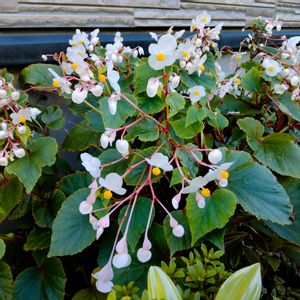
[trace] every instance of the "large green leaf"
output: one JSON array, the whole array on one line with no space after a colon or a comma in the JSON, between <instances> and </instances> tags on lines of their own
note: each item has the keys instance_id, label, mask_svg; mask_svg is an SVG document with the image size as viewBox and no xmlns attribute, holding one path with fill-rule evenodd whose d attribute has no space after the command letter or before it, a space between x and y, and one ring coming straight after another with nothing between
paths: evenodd
<instances>
[{"instance_id":1,"label":"large green leaf","mask_svg":"<svg viewBox=\"0 0 300 300\"><path fill-rule=\"evenodd\" d=\"M74 126L68 134L65 139L61 147L62 150L75 151L82 151L89 148L91 146L97 146L99 143L100 134L99 133L92 130L88 125L86 120L83 120Z\"/></svg>"},{"instance_id":2,"label":"large green leaf","mask_svg":"<svg viewBox=\"0 0 300 300\"><path fill-rule=\"evenodd\" d=\"M89 173L85 172L74 172L76 173L70 175L64 176L60 182L59 183L58 187L68 196L70 195L79 189L82 188L88 187L92 182L92 177Z\"/></svg>"},{"instance_id":3,"label":"large green leaf","mask_svg":"<svg viewBox=\"0 0 300 300\"><path fill-rule=\"evenodd\" d=\"M187 113L185 127L187 127L195 123L203 120L206 116L206 111L203 109L196 107L198 106L192 105L188 108Z\"/></svg>"},{"instance_id":4,"label":"large green leaf","mask_svg":"<svg viewBox=\"0 0 300 300\"><path fill-rule=\"evenodd\" d=\"M159 135L159 130L157 125L154 121L147 119L145 119L132 126L128 129L128 134L126 135L126 139L130 141L133 141L137 136L140 141L146 142L149 141L154 141L158 139Z\"/></svg>"},{"instance_id":5,"label":"large green leaf","mask_svg":"<svg viewBox=\"0 0 300 300\"><path fill-rule=\"evenodd\" d=\"M75 294L72 300L106 300L107 298L107 296L98 292L96 289L97 288L91 288L89 289L85 289L81 290Z\"/></svg>"},{"instance_id":6,"label":"large green leaf","mask_svg":"<svg viewBox=\"0 0 300 300\"><path fill-rule=\"evenodd\" d=\"M300 180L292 178L285 178L281 181L280 181L286 190L294 207L294 212L293 216L294 220L293 224L287 226L283 226L269 222L266 223L278 234L283 238L287 240L291 241L299 245L300 245L300 189Z\"/></svg>"},{"instance_id":7,"label":"large green leaf","mask_svg":"<svg viewBox=\"0 0 300 300\"><path fill-rule=\"evenodd\" d=\"M282 95L278 95L277 97L279 101L279 109L286 114L290 116L296 120L300 122L300 106L298 101L294 100L292 100L290 92L286 92Z\"/></svg>"},{"instance_id":8,"label":"large green leaf","mask_svg":"<svg viewBox=\"0 0 300 300\"><path fill-rule=\"evenodd\" d=\"M246 90L252 93L253 92L262 92L262 79L260 75L260 73L256 67L253 67L242 77L241 82L241 86Z\"/></svg>"},{"instance_id":9,"label":"large green leaf","mask_svg":"<svg viewBox=\"0 0 300 300\"><path fill-rule=\"evenodd\" d=\"M276 223L283 224L290 224L290 217L292 210L288 195L282 186L278 182L276 178L269 169L253 161L253 160L248 153L241 151L230 151L223 149L223 158L222 162L233 162L233 164L229 170L229 184L227 189L233 192L237 197L238 203L242 205L244 209L254 215L259 219L270 220Z\"/></svg>"},{"instance_id":10,"label":"large green leaf","mask_svg":"<svg viewBox=\"0 0 300 300\"><path fill-rule=\"evenodd\" d=\"M244 118L246 119L241 119L237 122L240 128L246 133L248 144L254 151L254 156L261 162L277 173L288 176L300 178L300 147L295 144L296 138L286 133L275 133L262 137L261 123L259 126L258 121L251 118ZM255 127L257 127L257 131L255 132Z\"/></svg>"},{"instance_id":11,"label":"large green leaf","mask_svg":"<svg viewBox=\"0 0 300 300\"><path fill-rule=\"evenodd\" d=\"M100 114L93 110L89 110L91 111L86 112L84 116L89 126L93 131L102 133L103 132L105 131L104 125L102 120L102 116Z\"/></svg>"},{"instance_id":12,"label":"large green leaf","mask_svg":"<svg viewBox=\"0 0 300 300\"><path fill-rule=\"evenodd\" d=\"M57 130L61 129L64 124L64 120L65 121L62 109L61 109L57 106L48 106L48 107L44 109L41 115L41 119L46 126L51 129L53 130Z\"/></svg>"},{"instance_id":13,"label":"large green leaf","mask_svg":"<svg viewBox=\"0 0 300 300\"><path fill-rule=\"evenodd\" d=\"M58 258L51 258L44 261L40 267L31 267L26 269L18 275L14 283L13 288L13 300L21 300L28 299L29 294L31 300L64 300L64 290L66 279L62 264Z\"/></svg>"},{"instance_id":14,"label":"large green leaf","mask_svg":"<svg viewBox=\"0 0 300 300\"><path fill-rule=\"evenodd\" d=\"M236 206L237 201L235 195L231 192L225 189L218 189L213 193L211 197L206 197L206 203L205 207L201 209L199 208L195 199L195 193L190 194L187 199L186 211L190 227L192 238L192 246L202 237L207 233L217 228L223 228L228 221L230 217L234 214Z\"/></svg>"},{"instance_id":15,"label":"large green leaf","mask_svg":"<svg viewBox=\"0 0 300 300\"><path fill-rule=\"evenodd\" d=\"M152 200L148 198L138 198L132 214L127 237L127 241L133 252L134 251L141 235L145 231L150 211ZM120 224L125 214L127 206L123 207L119 214L118 222ZM125 231L128 220L130 214L128 213L122 227L122 233L126 232ZM152 223L155 213L153 209L152 213L150 225ZM132 205L129 209L130 212Z\"/></svg>"},{"instance_id":16,"label":"large green leaf","mask_svg":"<svg viewBox=\"0 0 300 300\"><path fill-rule=\"evenodd\" d=\"M180 110L184 109L185 105L185 98L181 95L177 93L170 93L166 98L166 103L170 106L169 115L167 116L171 117L175 116Z\"/></svg>"},{"instance_id":17,"label":"large green leaf","mask_svg":"<svg viewBox=\"0 0 300 300\"><path fill-rule=\"evenodd\" d=\"M60 67L56 65L50 64L44 64L38 63L40 64L33 64L27 67L22 70L19 77L21 82L27 83L30 84L41 87L52 87L53 77L53 75L49 72L48 68L50 68L54 70L58 75L62 75L62 73Z\"/></svg>"},{"instance_id":18,"label":"large green leaf","mask_svg":"<svg viewBox=\"0 0 300 300\"><path fill-rule=\"evenodd\" d=\"M12 300L12 292L13 278L9 265L2 261L0 261L0 300Z\"/></svg>"},{"instance_id":19,"label":"large green leaf","mask_svg":"<svg viewBox=\"0 0 300 300\"><path fill-rule=\"evenodd\" d=\"M28 147L30 152L24 157L16 160L7 166L5 170L9 173L15 174L24 186L26 188L26 192L29 193L31 192L42 173L42 168L46 166L50 166L55 163L55 158L57 151L58 147L55 139L51 137L43 137L36 140L30 140L28 143Z\"/></svg>"},{"instance_id":20,"label":"large green leaf","mask_svg":"<svg viewBox=\"0 0 300 300\"><path fill-rule=\"evenodd\" d=\"M171 256L172 256L178 251L189 249L191 248L191 235L187 218L184 212L179 210L171 213L172 217L181 225L184 227L185 232L183 236L182 237L178 237L174 236L172 232L172 228L170 226L170 218L169 216L164 219L163 226L164 232L168 245L170 249Z\"/></svg>"},{"instance_id":21,"label":"large green leaf","mask_svg":"<svg viewBox=\"0 0 300 300\"><path fill-rule=\"evenodd\" d=\"M0 241L0 258L1 260L3 256L4 256L6 248L6 246L3 240L1 238Z\"/></svg>"},{"instance_id":22,"label":"large green leaf","mask_svg":"<svg viewBox=\"0 0 300 300\"><path fill-rule=\"evenodd\" d=\"M175 132L178 137L186 139L190 139L194 138L196 134L200 132L204 127L204 125L202 122L202 121L195 122L192 124L186 127L185 128L186 123L186 119L184 118L180 119L177 119L173 121L171 121L171 125Z\"/></svg>"},{"instance_id":23,"label":"large green leaf","mask_svg":"<svg viewBox=\"0 0 300 300\"><path fill-rule=\"evenodd\" d=\"M258 263L249 266L241 269L232 274L222 285L217 294L216 300L222 300L226 299L237 300L245 299L246 300L259 300L260 298L261 290L262 286L260 264Z\"/></svg>"},{"instance_id":24,"label":"large green leaf","mask_svg":"<svg viewBox=\"0 0 300 300\"><path fill-rule=\"evenodd\" d=\"M27 235L27 239L25 244L24 245L24 250L27 251L34 250L47 249L50 245L51 233L51 229L39 228L38 227L34 229Z\"/></svg>"},{"instance_id":25,"label":"large green leaf","mask_svg":"<svg viewBox=\"0 0 300 300\"><path fill-rule=\"evenodd\" d=\"M90 191L88 188L83 188L78 190L68 197L66 201L64 202L55 219L53 224L50 250L48 256L56 256L71 255L80 252L92 243L95 239L95 232L90 223L88 215L81 215L79 211L80 202L86 199Z\"/></svg>"},{"instance_id":26,"label":"large green leaf","mask_svg":"<svg viewBox=\"0 0 300 300\"><path fill-rule=\"evenodd\" d=\"M22 194L22 186L17 177L13 176L11 176L3 179L0 184L0 222L5 219L16 205L20 202Z\"/></svg>"},{"instance_id":27,"label":"large green leaf","mask_svg":"<svg viewBox=\"0 0 300 300\"><path fill-rule=\"evenodd\" d=\"M148 114L152 114L161 112L164 108L165 107L165 103L164 99L163 99L157 95L155 97L151 98L150 98L146 95L147 96L140 95L142 96L137 97L138 105L144 112Z\"/></svg>"}]
</instances>

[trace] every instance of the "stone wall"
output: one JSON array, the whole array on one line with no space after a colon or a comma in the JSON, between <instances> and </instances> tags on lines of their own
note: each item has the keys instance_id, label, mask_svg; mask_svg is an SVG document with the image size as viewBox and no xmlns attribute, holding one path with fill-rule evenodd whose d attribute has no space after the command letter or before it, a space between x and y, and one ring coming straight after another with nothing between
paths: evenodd
<instances>
[{"instance_id":1,"label":"stone wall","mask_svg":"<svg viewBox=\"0 0 300 300\"><path fill-rule=\"evenodd\" d=\"M282 20L285 27L296 28L300 28L300 0L213 0L209 1L203 0L0 0L0 28L43 28L66 27L165 27L173 25L184 27L190 25L190 19L196 15L202 10L206 10L210 12L215 23L222 21L224 26L233 27L240 27L244 26L247 20L260 16L267 18L277 17Z\"/></svg>"}]
</instances>

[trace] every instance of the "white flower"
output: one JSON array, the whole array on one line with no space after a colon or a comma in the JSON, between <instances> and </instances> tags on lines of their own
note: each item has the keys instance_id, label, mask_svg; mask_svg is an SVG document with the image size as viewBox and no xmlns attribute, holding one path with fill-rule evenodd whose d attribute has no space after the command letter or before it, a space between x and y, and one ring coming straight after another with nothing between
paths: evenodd
<instances>
[{"instance_id":1,"label":"white flower","mask_svg":"<svg viewBox=\"0 0 300 300\"><path fill-rule=\"evenodd\" d=\"M114 255L113 259L113 263L114 267L119 268L117 269L124 268L130 265L131 261L131 257L128 253L127 243L126 238L126 236L125 236L117 243L116 248L116 252L118 253Z\"/></svg>"},{"instance_id":2,"label":"white flower","mask_svg":"<svg viewBox=\"0 0 300 300\"><path fill-rule=\"evenodd\" d=\"M151 166L160 168L164 170L165 171L169 171L173 170L173 166L169 163L169 160L167 156L163 155L163 154L158 152L152 155L151 159L146 158L146 160Z\"/></svg>"},{"instance_id":3,"label":"white flower","mask_svg":"<svg viewBox=\"0 0 300 300\"><path fill-rule=\"evenodd\" d=\"M71 90L69 86L71 85L68 81L68 80L63 77L59 76L53 69L49 68L48 67L48 71L54 76L53 81L53 86L56 88L60 88L62 91L63 92L67 94L71 94L72 91Z\"/></svg>"},{"instance_id":4,"label":"white flower","mask_svg":"<svg viewBox=\"0 0 300 300\"><path fill-rule=\"evenodd\" d=\"M8 159L5 157L0 157L0 166L7 166L8 164Z\"/></svg>"},{"instance_id":5,"label":"white flower","mask_svg":"<svg viewBox=\"0 0 300 300\"><path fill-rule=\"evenodd\" d=\"M0 139L6 139L7 138L7 134L5 130L0 130Z\"/></svg>"},{"instance_id":6,"label":"white flower","mask_svg":"<svg viewBox=\"0 0 300 300\"><path fill-rule=\"evenodd\" d=\"M79 104L83 103L83 102L87 97L87 91L83 89L79 88L77 88L73 91L72 96L72 101L77 104Z\"/></svg>"},{"instance_id":7,"label":"white flower","mask_svg":"<svg viewBox=\"0 0 300 300\"><path fill-rule=\"evenodd\" d=\"M150 250L152 246L151 243L147 237L146 235L145 237L142 248L139 248L137 252L137 257L140 262L144 263L150 260L152 256L152 254Z\"/></svg>"},{"instance_id":8,"label":"white flower","mask_svg":"<svg viewBox=\"0 0 300 300\"><path fill-rule=\"evenodd\" d=\"M85 152L80 155L81 161L82 159L82 164L89 173L95 178L96 178L100 177L101 169L100 170L101 165L101 161L97 158Z\"/></svg>"},{"instance_id":9,"label":"white flower","mask_svg":"<svg viewBox=\"0 0 300 300\"><path fill-rule=\"evenodd\" d=\"M202 209L204 208L206 203L205 202L205 197L203 197L200 193L196 193L195 198L196 201L199 208Z\"/></svg>"},{"instance_id":10,"label":"white flower","mask_svg":"<svg viewBox=\"0 0 300 300\"><path fill-rule=\"evenodd\" d=\"M7 97L7 93L6 90L2 89L0 89L0 98L6 98Z\"/></svg>"},{"instance_id":11,"label":"white flower","mask_svg":"<svg viewBox=\"0 0 300 300\"><path fill-rule=\"evenodd\" d=\"M116 137L116 131L114 129L106 128L105 132L101 135L100 141L101 147L105 149L109 146L108 145L112 146L112 144L114 141Z\"/></svg>"},{"instance_id":12,"label":"white flower","mask_svg":"<svg viewBox=\"0 0 300 300\"><path fill-rule=\"evenodd\" d=\"M285 84L274 84L274 93L282 95L287 89L288 91L288 86Z\"/></svg>"},{"instance_id":13,"label":"white flower","mask_svg":"<svg viewBox=\"0 0 300 300\"><path fill-rule=\"evenodd\" d=\"M178 46L178 49L177 49L175 54L177 59L183 60L184 61L188 61L195 50L195 46L189 40L185 43L183 43Z\"/></svg>"},{"instance_id":14,"label":"white flower","mask_svg":"<svg viewBox=\"0 0 300 300\"><path fill-rule=\"evenodd\" d=\"M180 76L176 75L177 76L172 77L171 82L171 87L174 89L176 89L178 86L180 82Z\"/></svg>"},{"instance_id":15,"label":"white flower","mask_svg":"<svg viewBox=\"0 0 300 300\"><path fill-rule=\"evenodd\" d=\"M14 155L18 158L21 158L25 156L25 154L26 154L24 149L22 148L15 148L13 151Z\"/></svg>"},{"instance_id":16,"label":"white flower","mask_svg":"<svg viewBox=\"0 0 300 300\"><path fill-rule=\"evenodd\" d=\"M222 153L219 149L215 149L211 151L210 151L208 155L208 159L212 164L216 164L220 162L222 158Z\"/></svg>"},{"instance_id":17,"label":"white flower","mask_svg":"<svg viewBox=\"0 0 300 300\"><path fill-rule=\"evenodd\" d=\"M113 284L112 280L113 278L113 271L110 260L101 270L91 275L96 279L97 279L96 283L96 287L99 292L104 293L108 293L112 290Z\"/></svg>"},{"instance_id":18,"label":"white flower","mask_svg":"<svg viewBox=\"0 0 300 300\"><path fill-rule=\"evenodd\" d=\"M28 108L23 108L25 109L21 109L16 113L11 113L10 116L12 120L13 124L25 123L27 119L28 120L31 120L31 116L30 109Z\"/></svg>"},{"instance_id":19,"label":"white flower","mask_svg":"<svg viewBox=\"0 0 300 300\"><path fill-rule=\"evenodd\" d=\"M72 47L73 46L83 45L88 46L89 42L88 38L88 34L87 34L84 32L82 32L78 29L76 29L76 35L75 33L70 41L69 39L69 43Z\"/></svg>"},{"instance_id":20,"label":"white flower","mask_svg":"<svg viewBox=\"0 0 300 300\"><path fill-rule=\"evenodd\" d=\"M297 86L299 84L300 80L299 76L295 75L293 77L292 75L291 82L292 87L293 86Z\"/></svg>"},{"instance_id":21,"label":"white flower","mask_svg":"<svg viewBox=\"0 0 300 300\"><path fill-rule=\"evenodd\" d=\"M205 89L204 87L199 85L192 88L188 89L188 91L192 104L195 104L197 102L206 95Z\"/></svg>"},{"instance_id":22,"label":"white flower","mask_svg":"<svg viewBox=\"0 0 300 300\"><path fill-rule=\"evenodd\" d=\"M181 193L179 193L175 195L172 199L172 204L175 209L178 209L180 200L181 200Z\"/></svg>"},{"instance_id":23,"label":"white flower","mask_svg":"<svg viewBox=\"0 0 300 300\"><path fill-rule=\"evenodd\" d=\"M185 231L183 226L179 224L175 226L172 230L173 235L177 237L181 237L183 236Z\"/></svg>"},{"instance_id":24,"label":"white flower","mask_svg":"<svg viewBox=\"0 0 300 300\"><path fill-rule=\"evenodd\" d=\"M19 125L17 128L18 133L21 134L25 134L27 130L26 126L22 125Z\"/></svg>"},{"instance_id":25,"label":"white flower","mask_svg":"<svg viewBox=\"0 0 300 300\"><path fill-rule=\"evenodd\" d=\"M196 17L196 26L199 27L204 27L209 24L211 20L211 16L205 11L204 10L201 14Z\"/></svg>"},{"instance_id":26,"label":"white flower","mask_svg":"<svg viewBox=\"0 0 300 300\"><path fill-rule=\"evenodd\" d=\"M93 205L90 203L86 201L82 201L79 206L79 212L84 215L91 213L93 209Z\"/></svg>"},{"instance_id":27,"label":"white flower","mask_svg":"<svg viewBox=\"0 0 300 300\"><path fill-rule=\"evenodd\" d=\"M93 93L94 96L98 97L102 95L103 91L103 89L101 85L99 84L94 86L89 90Z\"/></svg>"},{"instance_id":28,"label":"white flower","mask_svg":"<svg viewBox=\"0 0 300 300\"><path fill-rule=\"evenodd\" d=\"M30 113L30 117L35 120L36 118L41 112L38 108L32 107L33 108L29 108Z\"/></svg>"},{"instance_id":29,"label":"white flower","mask_svg":"<svg viewBox=\"0 0 300 300\"><path fill-rule=\"evenodd\" d=\"M121 99L120 95L114 93L114 94L111 95L108 100L108 104L109 110L112 115L115 115L117 110L117 102Z\"/></svg>"},{"instance_id":30,"label":"white flower","mask_svg":"<svg viewBox=\"0 0 300 300\"><path fill-rule=\"evenodd\" d=\"M192 179L188 186L182 189L182 194L187 194L196 192L207 184L209 181L205 178L201 176L197 177L194 177L196 178Z\"/></svg>"},{"instance_id":31,"label":"white flower","mask_svg":"<svg viewBox=\"0 0 300 300\"><path fill-rule=\"evenodd\" d=\"M90 38L90 43L94 46L99 42L99 38L98 35L100 30L98 29L96 29L90 33L91 39Z\"/></svg>"},{"instance_id":32,"label":"white flower","mask_svg":"<svg viewBox=\"0 0 300 300\"><path fill-rule=\"evenodd\" d=\"M118 83L118 81L120 77L119 73L117 71L113 70L113 63L110 61L108 61L107 64L107 78L111 86L115 91L116 93L120 93L121 91L120 87Z\"/></svg>"},{"instance_id":33,"label":"white flower","mask_svg":"<svg viewBox=\"0 0 300 300\"><path fill-rule=\"evenodd\" d=\"M10 96L11 96L12 100L17 101L20 97L20 92L16 91L13 91Z\"/></svg>"},{"instance_id":34,"label":"white flower","mask_svg":"<svg viewBox=\"0 0 300 300\"><path fill-rule=\"evenodd\" d=\"M205 53L202 57L194 60L192 66L187 69L189 74L191 74L196 71L197 71L199 77L205 69L204 64L205 63L207 59L207 55Z\"/></svg>"},{"instance_id":35,"label":"white flower","mask_svg":"<svg viewBox=\"0 0 300 300\"><path fill-rule=\"evenodd\" d=\"M177 42L175 37L170 34L166 34L162 36L158 40L157 44L150 44L149 49L149 51L150 55L148 60L150 67L156 70L160 70L167 66L171 65L175 62L176 58L174 54L174 52L177 46Z\"/></svg>"},{"instance_id":36,"label":"white flower","mask_svg":"<svg viewBox=\"0 0 300 300\"><path fill-rule=\"evenodd\" d=\"M123 181L122 177L119 174L115 173L108 173L110 174L106 175L105 179L101 178L99 180L99 184L110 191L115 193L119 195L123 195L126 193L126 189L125 189L121 186L123 185Z\"/></svg>"},{"instance_id":37,"label":"white flower","mask_svg":"<svg viewBox=\"0 0 300 300\"><path fill-rule=\"evenodd\" d=\"M96 192L98 188L97 182L95 179L89 186L90 190L90 193L86 199L80 203L79 210L81 214L89 214L91 213L93 209L93 205L96 199ZM95 224L97 220L93 219L90 215L90 222L93 226L94 229L98 228L97 227Z\"/></svg>"},{"instance_id":38,"label":"white flower","mask_svg":"<svg viewBox=\"0 0 300 300\"><path fill-rule=\"evenodd\" d=\"M119 153L122 154L123 157L127 156L129 152L129 145L128 141L123 139L120 139L116 141L116 148Z\"/></svg>"},{"instance_id":39,"label":"white flower","mask_svg":"<svg viewBox=\"0 0 300 300\"><path fill-rule=\"evenodd\" d=\"M157 78L150 78L148 81L146 90L148 97L153 98L157 93L160 83L159 79Z\"/></svg>"},{"instance_id":40,"label":"white flower","mask_svg":"<svg viewBox=\"0 0 300 300\"><path fill-rule=\"evenodd\" d=\"M202 178L208 182L215 180L221 180L226 178L223 178L222 174L230 168L233 163L231 162L227 163L225 163L221 164L218 168L213 170L209 170L209 172ZM220 184L225 184L225 181L224 181Z\"/></svg>"},{"instance_id":41,"label":"white flower","mask_svg":"<svg viewBox=\"0 0 300 300\"><path fill-rule=\"evenodd\" d=\"M262 64L265 69L265 71L268 76L273 77L275 76L282 71L282 68L278 62L274 60L267 58L265 58Z\"/></svg>"}]
</instances>

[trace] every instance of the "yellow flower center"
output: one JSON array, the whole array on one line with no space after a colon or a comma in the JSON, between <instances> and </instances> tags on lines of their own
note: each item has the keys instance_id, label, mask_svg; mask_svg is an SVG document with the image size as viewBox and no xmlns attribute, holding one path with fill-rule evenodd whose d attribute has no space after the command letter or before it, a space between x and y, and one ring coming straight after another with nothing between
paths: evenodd
<instances>
[{"instance_id":1,"label":"yellow flower center","mask_svg":"<svg viewBox=\"0 0 300 300\"><path fill-rule=\"evenodd\" d=\"M199 71L203 72L205 69L204 65L200 65L199 67Z\"/></svg>"},{"instance_id":2,"label":"yellow flower center","mask_svg":"<svg viewBox=\"0 0 300 300\"><path fill-rule=\"evenodd\" d=\"M82 51L78 51L78 55L81 56L83 55L83 52Z\"/></svg>"},{"instance_id":3,"label":"yellow flower center","mask_svg":"<svg viewBox=\"0 0 300 300\"><path fill-rule=\"evenodd\" d=\"M204 24L207 20L207 18L206 17L202 17L201 20Z\"/></svg>"},{"instance_id":4,"label":"yellow flower center","mask_svg":"<svg viewBox=\"0 0 300 300\"><path fill-rule=\"evenodd\" d=\"M81 45L85 42L82 40L80 40L79 43Z\"/></svg>"},{"instance_id":5,"label":"yellow flower center","mask_svg":"<svg viewBox=\"0 0 300 300\"><path fill-rule=\"evenodd\" d=\"M22 116L23 117L20 117L19 121L20 119L20 123L25 123L26 122L26 118Z\"/></svg>"},{"instance_id":6,"label":"yellow flower center","mask_svg":"<svg viewBox=\"0 0 300 300\"><path fill-rule=\"evenodd\" d=\"M67 70L67 68L65 66L63 69L63 72L66 72Z\"/></svg>"},{"instance_id":7,"label":"yellow flower center","mask_svg":"<svg viewBox=\"0 0 300 300\"><path fill-rule=\"evenodd\" d=\"M240 81L240 78L236 78L234 81L236 82L234 83L240 83L241 79Z\"/></svg>"},{"instance_id":8,"label":"yellow flower center","mask_svg":"<svg viewBox=\"0 0 300 300\"><path fill-rule=\"evenodd\" d=\"M106 190L103 194L103 198L106 200L110 200L112 197L112 192L108 190Z\"/></svg>"},{"instance_id":9,"label":"yellow flower center","mask_svg":"<svg viewBox=\"0 0 300 300\"><path fill-rule=\"evenodd\" d=\"M195 89L193 93L194 93L195 96L198 96L200 93L201 92L197 89Z\"/></svg>"},{"instance_id":10,"label":"yellow flower center","mask_svg":"<svg viewBox=\"0 0 300 300\"><path fill-rule=\"evenodd\" d=\"M160 168L156 167L152 169L152 174L155 176L157 176L161 174L161 172Z\"/></svg>"},{"instance_id":11,"label":"yellow flower center","mask_svg":"<svg viewBox=\"0 0 300 300\"><path fill-rule=\"evenodd\" d=\"M72 69L75 70L78 68L78 64L76 63L72 63L71 66Z\"/></svg>"},{"instance_id":12,"label":"yellow flower center","mask_svg":"<svg viewBox=\"0 0 300 300\"><path fill-rule=\"evenodd\" d=\"M56 79L54 80L53 81L53 87L56 88L60 87L60 82Z\"/></svg>"},{"instance_id":13,"label":"yellow flower center","mask_svg":"<svg viewBox=\"0 0 300 300\"><path fill-rule=\"evenodd\" d=\"M186 58L186 56L187 58L189 54L188 51L183 51L182 56Z\"/></svg>"},{"instance_id":14,"label":"yellow flower center","mask_svg":"<svg viewBox=\"0 0 300 300\"><path fill-rule=\"evenodd\" d=\"M77 45L77 43L75 42L71 44L71 46L76 47Z\"/></svg>"},{"instance_id":15,"label":"yellow flower center","mask_svg":"<svg viewBox=\"0 0 300 300\"><path fill-rule=\"evenodd\" d=\"M99 74L98 78L101 83L104 83L106 79L106 76L102 74Z\"/></svg>"},{"instance_id":16,"label":"yellow flower center","mask_svg":"<svg viewBox=\"0 0 300 300\"><path fill-rule=\"evenodd\" d=\"M240 61L242 57L240 56L242 55L239 55L235 56L235 59L239 61Z\"/></svg>"},{"instance_id":17,"label":"yellow flower center","mask_svg":"<svg viewBox=\"0 0 300 300\"><path fill-rule=\"evenodd\" d=\"M195 30L196 28L195 24L194 26L193 24L191 27L192 30Z\"/></svg>"},{"instance_id":18,"label":"yellow flower center","mask_svg":"<svg viewBox=\"0 0 300 300\"><path fill-rule=\"evenodd\" d=\"M201 192L201 193L203 197L207 197L210 196L210 190L207 188L203 188Z\"/></svg>"},{"instance_id":19,"label":"yellow flower center","mask_svg":"<svg viewBox=\"0 0 300 300\"><path fill-rule=\"evenodd\" d=\"M220 176L222 179L227 179L229 177L229 173L226 171L221 171Z\"/></svg>"},{"instance_id":20,"label":"yellow flower center","mask_svg":"<svg viewBox=\"0 0 300 300\"><path fill-rule=\"evenodd\" d=\"M156 56L157 60L160 61L164 61L165 59L165 54L163 52L159 52Z\"/></svg>"},{"instance_id":21,"label":"yellow flower center","mask_svg":"<svg viewBox=\"0 0 300 300\"><path fill-rule=\"evenodd\" d=\"M275 67L273 66L269 66L268 69L270 72L271 72L275 70Z\"/></svg>"}]
</instances>

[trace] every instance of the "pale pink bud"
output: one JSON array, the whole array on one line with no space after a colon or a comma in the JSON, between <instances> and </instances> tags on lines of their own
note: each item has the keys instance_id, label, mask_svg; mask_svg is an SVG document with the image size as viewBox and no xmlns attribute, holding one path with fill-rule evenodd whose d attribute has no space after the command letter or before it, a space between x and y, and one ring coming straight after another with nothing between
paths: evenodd
<instances>
[{"instance_id":1,"label":"pale pink bud","mask_svg":"<svg viewBox=\"0 0 300 300\"><path fill-rule=\"evenodd\" d=\"M171 81L171 85L173 89L177 88L180 82L180 76L177 75L173 77Z\"/></svg>"},{"instance_id":2,"label":"pale pink bud","mask_svg":"<svg viewBox=\"0 0 300 300\"><path fill-rule=\"evenodd\" d=\"M129 151L128 148L129 150L129 145L128 141L123 139L120 139L116 141L116 148L119 153L122 154L123 157L128 155Z\"/></svg>"},{"instance_id":3,"label":"pale pink bud","mask_svg":"<svg viewBox=\"0 0 300 300\"><path fill-rule=\"evenodd\" d=\"M25 154L26 154L24 149L22 148L17 148L13 150L14 154L17 158L21 158L25 156Z\"/></svg>"},{"instance_id":4,"label":"pale pink bud","mask_svg":"<svg viewBox=\"0 0 300 300\"><path fill-rule=\"evenodd\" d=\"M152 255L151 251L143 248L139 248L141 249L138 249L137 253L137 257L140 262L144 263L150 260Z\"/></svg>"},{"instance_id":5,"label":"pale pink bud","mask_svg":"<svg viewBox=\"0 0 300 300\"><path fill-rule=\"evenodd\" d=\"M175 227L179 224L178 223L173 217L170 217L170 227L174 228Z\"/></svg>"},{"instance_id":6,"label":"pale pink bud","mask_svg":"<svg viewBox=\"0 0 300 300\"><path fill-rule=\"evenodd\" d=\"M157 78L150 78L148 81L146 90L148 97L153 98L157 93L159 86L159 79Z\"/></svg>"},{"instance_id":7,"label":"pale pink bud","mask_svg":"<svg viewBox=\"0 0 300 300\"><path fill-rule=\"evenodd\" d=\"M179 193L172 198L172 204L175 209L178 209L180 200L181 200L181 193Z\"/></svg>"},{"instance_id":8,"label":"pale pink bud","mask_svg":"<svg viewBox=\"0 0 300 300\"><path fill-rule=\"evenodd\" d=\"M222 153L219 149L215 149L211 151L208 155L208 159L212 164L216 164L220 162L222 158Z\"/></svg>"},{"instance_id":9,"label":"pale pink bud","mask_svg":"<svg viewBox=\"0 0 300 300\"><path fill-rule=\"evenodd\" d=\"M11 96L12 100L16 101L17 100L20 98L20 92L16 91L15 91L11 93Z\"/></svg>"},{"instance_id":10,"label":"pale pink bud","mask_svg":"<svg viewBox=\"0 0 300 300\"><path fill-rule=\"evenodd\" d=\"M175 226L172 231L173 235L177 237L182 237L184 234L184 229L182 225L179 224Z\"/></svg>"},{"instance_id":11,"label":"pale pink bud","mask_svg":"<svg viewBox=\"0 0 300 300\"><path fill-rule=\"evenodd\" d=\"M107 215L99 219L97 223L98 225L99 226L105 228L109 227L110 225L110 219L108 213Z\"/></svg>"},{"instance_id":12,"label":"pale pink bud","mask_svg":"<svg viewBox=\"0 0 300 300\"><path fill-rule=\"evenodd\" d=\"M7 166L8 165L8 161L6 157L1 157L0 160L0 166Z\"/></svg>"},{"instance_id":13,"label":"pale pink bud","mask_svg":"<svg viewBox=\"0 0 300 300\"><path fill-rule=\"evenodd\" d=\"M123 236L121 240L120 239L116 246L116 252L120 254L123 253L127 253L128 251L127 245L126 236Z\"/></svg>"}]
</instances>

